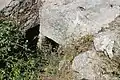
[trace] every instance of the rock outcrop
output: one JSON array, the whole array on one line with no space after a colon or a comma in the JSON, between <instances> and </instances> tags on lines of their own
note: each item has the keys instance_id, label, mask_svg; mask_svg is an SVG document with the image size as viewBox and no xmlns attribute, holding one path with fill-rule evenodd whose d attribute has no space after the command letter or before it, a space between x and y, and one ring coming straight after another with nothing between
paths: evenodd
<instances>
[{"instance_id":1,"label":"rock outcrop","mask_svg":"<svg viewBox=\"0 0 120 80\"><path fill-rule=\"evenodd\" d=\"M34 26L38 25L40 20L39 19L39 8L41 5L41 1L39 0L11 0L9 4L4 7L1 12L1 14L2 12L1 17L5 18L8 17L6 18L10 17L10 18L15 20L17 23L18 24L21 26L20 29L23 33L24 32L30 28L34 27ZM10 0L6 1L8 2Z\"/></svg>"},{"instance_id":2,"label":"rock outcrop","mask_svg":"<svg viewBox=\"0 0 120 80\"><path fill-rule=\"evenodd\" d=\"M71 68L73 72L74 80L120 80L120 1L118 0L11 0L10 4L9 2L8 2L2 5L0 5L1 9L0 18L9 18L9 17L13 19L20 25L21 25L20 30L23 32L28 32L28 37L30 42L32 43L33 39L38 38L38 37L34 37L34 34L30 34L34 32L31 31L33 28L37 35L39 34L39 37L38 46L42 45L42 40L47 42L45 43L47 43L46 53L49 52L53 51L58 53L59 54L56 49L60 46L63 48L67 48L60 52L63 55L69 53L71 57L67 59L69 63L68 65L72 66L72 68ZM65 59L61 60L59 66L59 71L65 65L67 64ZM78 54L75 58L72 57ZM32 27L37 26L36 29ZM84 39L82 40L83 35L84 37L85 35ZM73 40L76 43L72 43ZM29 46L33 45L34 44L30 44ZM39 30L39 26L40 24L40 28ZM44 42L43 44L46 46ZM32 35L33 37L31 38Z\"/></svg>"},{"instance_id":3,"label":"rock outcrop","mask_svg":"<svg viewBox=\"0 0 120 80\"><path fill-rule=\"evenodd\" d=\"M120 16L119 18L120 12L120 1L116 0L43 0L43 4L41 8L40 9L40 33L41 31L39 38L40 44L45 37L47 37L51 39L57 43L66 46L68 46L67 42L68 43L73 42L70 40L74 40L86 35L87 34L93 35L94 39L93 38L93 43L91 47L92 50L87 49L85 49L89 51L79 52L79 56L77 56L73 59L72 68L74 72L73 74L74 76L74 80L119 80L120 70L119 66L120 66L119 58L120 54L120 28Z\"/></svg>"},{"instance_id":4,"label":"rock outcrop","mask_svg":"<svg viewBox=\"0 0 120 80\"><path fill-rule=\"evenodd\" d=\"M120 71L119 67L120 63L119 62L120 58L118 57L114 57L113 59L109 59L109 58L105 56L105 54L101 52L97 52L93 50L94 51L89 51L82 53L81 53L77 56L74 58L73 62L72 67L74 71L74 80L118 80L120 79L119 77Z\"/></svg>"},{"instance_id":5,"label":"rock outcrop","mask_svg":"<svg viewBox=\"0 0 120 80\"><path fill-rule=\"evenodd\" d=\"M120 9L119 4L120 6L120 1L116 0L112 1L114 0L42 0L44 1L42 6L40 9L40 26L41 26L40 30L42 35L50 38L60 44L66 44L67 41L69 41L69 39L78 37L84 35L88 34L93 34L93 35L101 31L102 28L106 28L109 27L108 24L109 23L113 21L119 14L120 13Z\"/></svg>"},{"instance_id":6,"label":"rock outcrop","mask_svg":"<svg viewBox=\"0 0 120 80\"><path fill-rule=\"evenodd\" d=\"M0 10L1 10L8 5L11 1L12 0L0 0Z\"/></svg>"},{"instance_id":7,"label":"rock outcrop","mask_svg":"<svg viewBox=\"0 0 120 80\"><path fill-rule=\"evenodd\" d=\"M74 71L74 79L77 80L85 79L88 80L119 80L120 78L120 66L119 68L120 64L119 60L120 58L120 32L119 30L120 18L118 15L118 17L113 20L113 21L108 24L109 26L109 28L104 28L98 33L94 35L93 45L93 49L91 51L87 51L79 54L79 55L75 57L73 61L72 68Z\"/></svg>"}]
</instances>

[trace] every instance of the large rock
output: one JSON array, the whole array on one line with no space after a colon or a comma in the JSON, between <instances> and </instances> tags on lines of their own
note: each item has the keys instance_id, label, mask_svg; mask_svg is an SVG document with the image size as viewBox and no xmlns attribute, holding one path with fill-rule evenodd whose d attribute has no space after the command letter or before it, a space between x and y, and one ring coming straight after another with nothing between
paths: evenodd
<instances>
[{"instance_id":1,"label":"large rock","mask_svg":"<svg viewBox=\"0 0 120 80\"><path fill-rule=\"evenodd\" d=\"M14 22L15 20L17 24L21 26L20 29L22 32L23 32L29 29L30 28L31 28L39 24L40 20L39 19L39 9L41 5L41 0L11 0L12 1L7 5L5 5L7 6L3 8L1 12L2 14L0 15L0 19L1 17L5 18L9 18L14 19ZM0 2L3 1L3 0L0 0ZM10 0L8 0L6 1L10 1ZM7 0L4 0L5 1Z\"/></svg>"},{"instance_id":2,"label":"large rock","mask_svg":"<svg viewBox=\"0 0 120 80\"><path fill-rule=\"evenodd\" d=\"M55 41L60 44L65 44L71 37L74 38L79 37L77 36L85 35L89 33L94 34L98 33L101 29L101 27L109 27L108 24L109 23L113 21L119 14L120 13L120 9L119 4L120 6L120 1L118 0L43 0L43 4L41 8L40 9L40 26L41 24L40 32L41 30L41 35L45 36Z\"/></svg>"},{"instance_id":3,"label":"large rock","mask_svg":"<svg viewBox=\"0 0 120 80\"><path fill-rule=\"evenodd\" d=\"M114 59L110 59L102 53L100 52L98 53L94 51L86 51L88 52L81 53L77 56L75 57L73 61L72 68L74 71L74 80L118 80L120 79L119 77L120 71L119 67L120 63L119 65L119 60L120 58L118 57L119 58L115 57Z\"/></svg>"},{"instance_id":4,"label":"large rock","mask_svg":"<svg viewBox=\"0 0 120 80\"><path fill-rule=\"evenodd\" d=\"M93 37L95 37L94 40L94 44L96 51L102 51L110 58L114 57L112 56L116 56L120 55L119 51L120 53L120 16L116 17L118 18L114 18L116 19L110 23L109 24L109 28L104 29L100 30L102 31L100 32Z\"/></svg>"}]
</instances>

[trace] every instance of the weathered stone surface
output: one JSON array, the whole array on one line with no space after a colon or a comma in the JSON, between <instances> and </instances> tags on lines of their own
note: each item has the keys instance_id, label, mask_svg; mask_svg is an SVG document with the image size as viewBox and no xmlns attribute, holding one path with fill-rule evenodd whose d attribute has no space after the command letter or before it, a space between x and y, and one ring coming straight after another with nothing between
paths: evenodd
<instances>
[{"instance_id":1,"label":"weathered stone surface","mask_svg":"<svg viewBox=\"0 0 120 80\"><path fill-rule=\"evenodd\" d=\"M0 0L0 10L1 10L11 2L11 0Z\"/></svg>"},{"instance_id":2,"label":"weathered stone surface","mask_svg":"<svg viewBox=\"0 0 120 80\"><path fill-rule=\"evenodd\" d=\"M110 23L109 22L109 27L107 28L103 28L98 32L100 33L95 34L94 37L94 46L95 50L93 49L95 51L89 51L82 53L81 53L77 56L74 58L72 66L73 70L75 71L74 76L75 76L74 79L75 80L87 79L90 80L119 80L120 68L118 67L120 64L119 60L120 58L120 24L119 26L120 22L120 17L118 16L115 20Z\"/></svg>"},{"instance_id":3,"label":"weathered stone surface","mask_svg":"<svg viewBox=\"0 0 120 80\"><path fill-rule=\"evenodd\" d=\"M73 38L90 33L93 34L98 33L101 29L101 27L109 27L108 24L108 23L112 22L119 14L120 10L119 4L120 6L120 1L116 0L112 1L114 0L43 0L44 3L43 4L42 8L40 8L40 23L41 27L40 30L42 35L45 36L46 36L52 39L58 43L61 44L65 44L67 40L68 42L69 40L69 38L73 37Z\"/></svg>"},{"instance_id":4,"label":"weathered stone surface","mask_svg":"<svg viewBox=\"0 0 120 80\"><path fill-rule=\"evenodd\" d=\"M104 32L97 34L94 40L94 43L96 51L102 51L108 56L111 58L114 56L112 50L113 52L113 49L114 43L117 37L117 33L116 35L115 33L111 31L106 31L108 32Z\"/></svg>"},{"instance_id":5,"label":"weathered stone surface","mask_svg":"<svg viewBox=\"0 0 120 80\"><path fill-rule=\"evenodd\" d=\"M66 45L67 41L70 42L70 39L77 38L87 34L93 35L94 37L94 45L91 45L92 48L90 49L92 51L86 51L85 53L85 50L89 50L89 49L82 50L84 51L84 52L75 57L72 64L72 68L75 72L74 73L74 80L79 80L83 79L92 80L119 80L120 70L119 68L120 64L120 15L120 1L118 0L42 0L43 4L41 8L41 1L39 0L12 0L8 6L4 8L3 7L7 4L0 5L1 11L4 16L13 18L20 26L21 24L20 30L24 31L37 25L40 24L40 32L38 46L43 43L42 42L42 38L44 40L47 38L51 40L53 40L53 44L57 44L58 47L60 45L58 44ZM61 70L67 64L71 62L67 61L64 61L64 60L60 62L59 66L59 70ZM52 48L54 48L54 46L48 44L47 48L45 48L46 52L51 52ZM76 42L74 46L80 47L81 45ZM68 49L69 53L76 52L76 51L69 50ZM86 45L88 44L83 44Z\"/></svg>"},{"instance_id":6,"label":"weathered stone surface","mask_svg":"<svg viewBox=\"0 0 120 80\"><path fill-rule=\"evenodd\" d=\"M120 71L119 67L120 63L119 64L120 57L119 59L120 46L119 48L120 40L120 18L116 18L120 16L120 1L116 0L41 0L43 1L43 5L40 9L40 34L39 41L41 45L42 41L41 41L44 37L45 36L53 40L59 44L66 45L67 42L70 42L70 39L72 39L80 37L87 34L90 34L94 36L94 46L93 44L91 49L93 49L94 50L84 52L75 57L72 64L72 68L75 72L73 73L75 77L74 76L74 80L85 80L83 79L90 80L119 80Z\"/></svg>"},{"instance_id":7,"label":"weathered stone surface","mask_svg":"<svg viewBox=\"0 0 120 80\"><path fill-rule=\"evenodd\" d=\"M116 62L113 58L112 60L110 59L102 53L97 53L97 55L95 51L86 51L88 52L81 53L77 56L75 57L73 61L72 68L74 71L74 80L83 80L81 79L90 80L119 80L119 77L120 71L118 66L120 65L118 60L120 59L120 58L115 58L116 60ZM118 77L117 75L118 73Z\"/></svg>"},{"instance_id":8,"label":"weathered stone surface","mask_svg":"<svg viewBox=\"0 0 120 80\"><path fill-rule=\"evenodd\" d=\"M120 53L120 16L116 17L118 18L114 18L116 19L110 23L109 24L109 28L107 29L108 28L105 29L101 32L95 35L94 42L94 44L96 51L104 51L102 52L107 53L105 54L111 58L114 56L116 56L120 55L119 51Z\"/></svg>"},{"instance_id":9,"label":"weathered stone surface","mask_svg":"<svg viewBox=\"0 0 120 80\"><path fill-rule=\"evenodd\" d=\"M1 11L2 15L0 17L3 16L5 17L3 18L8 17L13 18L17 23L18 24L21 26L20 29L20 30L25 31L30 28L34 27L34 26L38 25L40 20L39 19L39 7L41 6L41 2L40 1L42 0L10 0L12 1L8 4L10 5L8 5Z\"/></svg>"}]
</instances>

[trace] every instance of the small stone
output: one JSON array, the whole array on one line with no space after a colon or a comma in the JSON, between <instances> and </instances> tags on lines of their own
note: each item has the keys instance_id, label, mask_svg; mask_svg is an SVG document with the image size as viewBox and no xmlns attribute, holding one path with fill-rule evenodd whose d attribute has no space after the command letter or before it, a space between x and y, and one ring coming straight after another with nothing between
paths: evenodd
<instances>
[{"instance_id":1,"label":"small stone","mask_svg":"<svg viewBox=\"0 0 120 80\"><path fill-rule=\"evenodd\" d=\"M107 55L105 56L109 56L111 59L113 56L113 52L112 52L114 44L114 42L116 38L116 34L113 32L103 32L101 33L96 35L96 37L94 39L94 44L96 51L102 51Z\"/></svg>"},{"instance_id":2,"label":"small stone","mask_svg":"<svg viewBox=\"0 0 120 80\"><path fill-rule=\"evenodd\" d=\"M19 13L20 12L21 14L24 10L25 9L20 9Z\"/></svg>"}]
</instances>

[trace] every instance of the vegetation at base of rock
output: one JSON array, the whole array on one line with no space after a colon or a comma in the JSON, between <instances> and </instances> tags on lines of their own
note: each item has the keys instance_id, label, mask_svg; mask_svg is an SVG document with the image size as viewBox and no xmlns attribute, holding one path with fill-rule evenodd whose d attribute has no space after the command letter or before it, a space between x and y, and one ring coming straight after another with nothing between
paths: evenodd
<instances>
[{"instance_id":1,"label":"vegetation at base of rock","mask_svg":"<svg viewBox=\"0 0 120 80\"><path fill-rule=\"evenodd\" d=\"M98 64L99 68L101 71L100 73L103 75L109 75L111 78L111 80L120 80L120 61L119 63L120 59L120 56L116 55L118 56L115 56L112 58L111 59L107 56L106 56L104 52L97 52L97 57L98 55L100 59L98 59L102 62L98 62L101 64Z\"/></svg>"},{"instance_id":2,"label":"vegetation at base of rock","mask_svg":"<svg viewBox=\"0 0 120 80\"><path fill-rule=\"evenodd\" d=\"M4 20L0 20L0 65L1 63L0 70L0 79L2 80L6 79L7 80L38 80L36 79L40 76L42 79L42 76L51 77L53 78L54 75L55 79L62 80L72 80L72 72L70 68L71 68L71 62L74 57L80 52L83 52L89 49L91 45L93 40L93 36L89 35L87 35L83 37L78 40L73 41L73 44L71 44L63 49L59 49L60 51L60 53L57 49L52 51L51 46L53 44L46 43L46 44L44 43L45 46L43 47L44 49L43 51L37 50L32 50L28 48L28 42L22 33L18 30L18 26L16 26L13 22L13 21ZM58 65L62 62L63 60L63 62L62 66ZM59 68L62 67L61 69ZM57 46L58 48L58 45Z\"/></svg>"},{"instance_id":3,"label":"vegetation at base of rock","mask_svg":"<svg viewBox=\"0 0 120 80\"><path fill-rule=\"evenodd\" d=\"M42 46L42 49L44 53L44 58L47 58L45 59L49 62L48 63L45 67L44 72L42 76L43 76L43 80L45 79L60 80L73 80L73 76L72 75L73 71L71 69L71 65L72 61L76 55L77 56L79 53L84 52L90 50L92 46L93 40L93 35L87 34L89 35L86 35L82 37L81 37L78 39L74 40L69 44L66 46L62 46L62 48L59 47L57 51L56 49L56 52L52 52L51 50L52 48L52 44L48 44L50 43L46 40L46 42L45 40Z\"/></svg>"},{"instance_id":4,"label":"vegetation at base of rock","mask_svg":"<svg viewBox=\"0 0 120 80\"><path fill-rule=\"evenodd\" d=\"M0 66L0 80L35 80L42 79L42 74L44 73L45 75L43 76L55 76L56 79L59 78L59 80L64 79L68 80L69 77L72 77L68 75L72 75L67 68L70 66L65 67L62 71L57 70L59 69L59 64L61 60L63 60L64 55L58 54L58 52L54 51L53 53L51 50L49 51L43 52L40 50L32 50L28 48L28 42L23 34L18 30L19 26L16 26L14 22L12 21L7 20L3 19L5 20L0 20ZM44 50L50 49L49 44L45 46L49 48L47 48ZM65 68L66 70L67 69L65 72L63 77L63 71Z\"/></svg>"},{"instance_id":5,"label":"vegetation at base of rock","mask_svg":"<svg viewBox=\"0 0 120 80\"><path fill-rule=\"evenodd\" d=\"M22 34L18 29L18 25L17 27L12 21L4 20L0 20L0 80L37 80L39 72L42 70L42 67L39 66L43 66L44 62L41 57L42 57L41 53L36 50L30 50L27 46L28 42ZM43 64L41 63L43 62Z\"/></svg>"},{"instance_id":6,"label":"vegetation at base of rock","mask_svg":"<svg viewBox=\"0 0 120 80\"><path fill-rule=\"evenodd\" d=\"M73 60L76 55L77 57L77 53L78 55L79 53L87 51L91 49L92 48L93 40L93 38L94 40L93 35L88 34L84 36L77 39L72 40L72 42L65 47L63 51L63 54L65 54L64 58L71 61Z\"/></svg>"}]
</instances>

